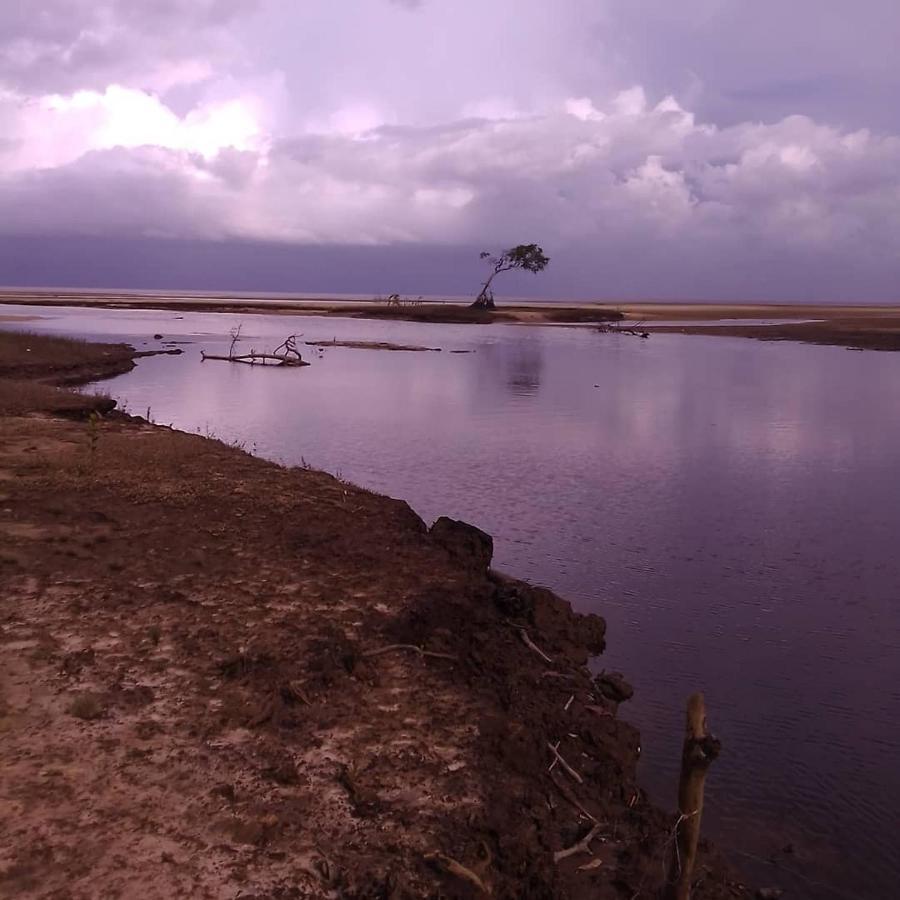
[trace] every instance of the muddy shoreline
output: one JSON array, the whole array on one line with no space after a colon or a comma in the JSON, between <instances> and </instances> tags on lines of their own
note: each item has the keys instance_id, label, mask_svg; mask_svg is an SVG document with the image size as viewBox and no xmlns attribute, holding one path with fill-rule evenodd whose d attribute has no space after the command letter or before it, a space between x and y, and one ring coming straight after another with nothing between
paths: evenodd
<instances>
[{"instance_id":1,"label":"muddy shoreline","mask_svg":"<svg viewBox=\"0 0 900 900\"><path fill-rule=\"evenodd\" d=\"M559 304L555 303L519 305L500 303L495 310L474 310L462 303L419 303L395 306L374 302L319 300L254 300L207 297L152 296L118 293L79 294L0 291L0 307L11 304L40 307L73 306L102 309L152 309L166 311L347 317L443 324L484 324L551 325L579 327L603 326L624 320L641 323L641 330L650 333L675 333L790 341L848 347L857 350L900 350L900 305L857 305L718 303L670 303L644 302ZM771 324L760 324L760 320L770 320Z\"/></svg>"},{"instance_id":2,"label":"muddy shoreline","mask_svg":"<svg viewBox=\"0 0 900 900\"><path fill-rule=\"evenodd\" d=\"M315 471L282 468L210 439L185 434L113 412L99 417L95 401L72 393L66 418L41 409L0 415L0 583L5 597L0 634L0 799L10 826L0 844L0 891L13 896L94 897L99 884L112 896L416 898L424 897L651 898L659 890L675 817L652 806L635 780L640 736L618 713L630 690L623 678L594 677L586 664L606 643L603 619L575 614L557 595L491 571L491 538L471 526L441 518L430 528L406 505ZM76 363L67 364L59 340L44 354L34 337L25 369L6 352L0 391L37 379L73 381ZM714 848L703 845L694 894L697 899L752 896ZM86 381L97 378L97 366L133 364L129 348L80 344L78 364ZM589 852L554 857L595 829ZM555 766L553 746L568 764Z\"/></svg>"}]
</instances>

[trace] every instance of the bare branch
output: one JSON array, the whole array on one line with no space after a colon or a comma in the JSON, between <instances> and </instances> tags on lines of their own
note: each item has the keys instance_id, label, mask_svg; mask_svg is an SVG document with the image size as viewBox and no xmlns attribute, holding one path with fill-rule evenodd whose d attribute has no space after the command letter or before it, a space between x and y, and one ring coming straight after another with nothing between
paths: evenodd
<instances>
[{"instance_id":1,"label":"bare branch","mask_svg":"<svg viewBox=\"0 0 900 900\"><path fill-rule=\"evenodd\" d=\"M552 775L549 775L550 780L568 802L586 818L590 821L596 824L598 820L593 814L589 812L576 796L568 784L560 779L558 779Z\"/></svg>"},{"instance_id":2,"label":"bare branch","mask_svg":"<svg viewBox=\"0 0 900 900\"><path fill-rule=\"evenodd\" d=\"M407 644L395 644L366 651L361 654L362 657L369 658L392 652L403 650L411 651L416 653L423 657L429 657L454 661L458 661L458 657L454 655L430 651L425 650L415 645Z\"/></svg>"},{"instance_id":3,"label":"bare branch","mask_svg":"<svg viewBox=\"0 0 900 900\"><path fill-rule=\"evenodd\" d=\"M577 771L572 768L560 754L556 746L547 742L546 746L554 755L556 759L562 767L577 783L582 784L583 780Z\"/></svg>"},{"instance_id":4,"label":"bare branch","mask_svg":"<svg viewBox=\"0 0 900 900\"><path fill-rule=\"evenodd\" d=\"M507 624L514 628L518 629L521 637L524 644L541 657L546 663L552 663L552 658L542 651L530 638L526 629L522 626L507 620Z\"/></svg>"},{"instance_id":5,"label":"bare branch","mask_svg":"<svg viewBox=\"0 0 900 900\"><path fill-rule=\"evenodd\" d=\"M580 841L568 848L558 851L554 853L554 861L559 862L564 859L577 854L585 853L591 855L590 843L597 837L602 825L597 823Z\"/></svg>"},{"instance_id":6,"label":"bare branch","mask_svg":"<svg viewBox=\"0 0 900 900\"><path fill-rule=\"evenodd\" d=\"M449 856L439 852L433 852L425 856L426 860L437 865L445 871L473 885L484 894L488 896L492 895L492 890L482 879L478 874Z\"/></svg>"}]
</instances>

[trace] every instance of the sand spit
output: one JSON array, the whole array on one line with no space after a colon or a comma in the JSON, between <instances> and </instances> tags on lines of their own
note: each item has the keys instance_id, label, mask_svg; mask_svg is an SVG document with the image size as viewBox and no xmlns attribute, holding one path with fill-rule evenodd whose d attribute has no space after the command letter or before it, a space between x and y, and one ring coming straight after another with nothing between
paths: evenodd
<instances>
[{"instance_id":1,"label":"sand spit","mask_svg":"<svg viewBox=\"0 0 900 900\"><path fill-rule=\"evenodd\" d=\"M56 293L0 290L0 303L40 307L69 306L108 309L149 309L250 314L310 315L393 320L429 323L472 324L562 325L586 327L625 320L641 323L642 329L651 333L699 334L837 345L855 349L900 350L900 305L847 305L805 304L619 302L563 304L557 303L518 305L500 303L495 310L477 310L460 303L418 303L396 306L378 302L336 301L329 299L260 299L115 293Z\"/></svg>"}]
</instances>

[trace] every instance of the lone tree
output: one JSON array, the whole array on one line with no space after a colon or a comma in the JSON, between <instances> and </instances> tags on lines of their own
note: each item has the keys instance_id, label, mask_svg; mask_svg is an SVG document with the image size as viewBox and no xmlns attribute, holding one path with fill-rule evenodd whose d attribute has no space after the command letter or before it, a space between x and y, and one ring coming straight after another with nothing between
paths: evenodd
<instances>
[{"instance_id":1,"label":"lone tree","mask_svg":"<svg viewBox=\"0 0 900 900\"><path fill-rule=\"evenodd\" d=\"M504 251L498 256L492 256L490 252L485 251L480 254L480 258L488 260L492 270L476 299L471 305L474 308L491 309L495 307L494 299L491 285L495 277L502 272L515 269L521 269L534 273L540 272L548 265L550 260L537 244L521 244Z\"/></svg>"}]
</instances>

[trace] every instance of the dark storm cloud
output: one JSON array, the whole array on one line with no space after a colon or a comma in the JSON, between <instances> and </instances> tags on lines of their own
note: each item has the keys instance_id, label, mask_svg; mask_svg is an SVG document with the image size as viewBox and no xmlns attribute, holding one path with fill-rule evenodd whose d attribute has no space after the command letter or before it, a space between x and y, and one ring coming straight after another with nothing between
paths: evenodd
<instances>
[{"instance_id":1,"label":"dark storm cloud","mask_svg":"<svg viewBox=\"0 0 900 900\"><path fill-rule=\"evenodd\" d=\"M593 46L611 53L619 76L643 84L648 90L677 94L704 118L727 124L750 120L770 121L800 113L840 127L900 130L900 105L895 101L900 67L896 50L900 26L900 5L894 0L865 0L859 4L841 0L681 0L676 4L653 0L629 0L598 5L603 13L594 17Z\"/></svg>"}]
</instances>

